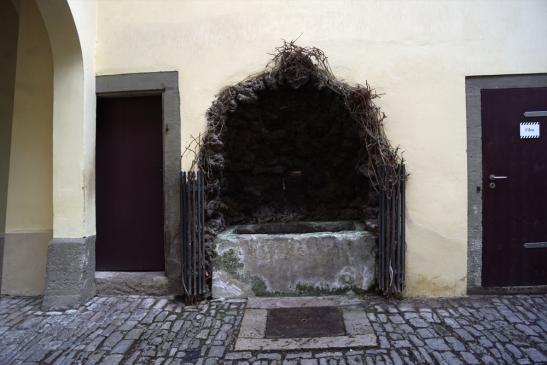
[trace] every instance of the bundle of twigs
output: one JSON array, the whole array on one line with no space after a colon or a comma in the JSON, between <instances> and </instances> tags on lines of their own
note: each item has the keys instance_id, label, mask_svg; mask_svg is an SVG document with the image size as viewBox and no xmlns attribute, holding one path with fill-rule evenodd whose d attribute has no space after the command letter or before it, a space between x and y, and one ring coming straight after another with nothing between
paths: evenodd
<instances>
[{"instance_id":1,"label":"bundle of twigs","mask_svg":"<svg viewBox=\"0 0 547 365\"><path fill-rule=\"evenodd\" d=\"M373 102L379 95L367 84L349 85L337 79L331 71L327 58L322 50L314 47L300 47L292 41L285 43L276 49L271 60L264 71L222 91L207 112L207 131L201 140L193 142L199 147L193 167L198 167L205 171L209 177L214 177L223 167L224 160L219 152L223 149L222 132L227 119L227 113L235 111L239 103L250 103L257 99L256 93L268 88L273 90L278 85L289 85L295 89L312 81L318 89L327 88L338 94L356 124L356 129L360 135L367 152L367 161L360 161L369 165L367 173L376 189L389 196L399 181L400 169L403 161L397 149L392 147L384 132L383 123L386 115ZM380 176L378 172L379 167L387 171Z\"/></svg>"}]
</instances>

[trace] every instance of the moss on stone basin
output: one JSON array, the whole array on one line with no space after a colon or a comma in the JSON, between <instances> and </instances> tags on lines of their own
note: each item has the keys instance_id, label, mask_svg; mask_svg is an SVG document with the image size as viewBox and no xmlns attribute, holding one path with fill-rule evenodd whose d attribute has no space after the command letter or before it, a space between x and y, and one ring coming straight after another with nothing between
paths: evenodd
<instances>
[{"instance_id":1,"label":"moss on stone basin","mask_svg":"<svg viewBox=\"0 0 547 365\"><path fill-rule=\"evenodd\" d=\"M355 222L300 222L288 224L284 228L281 223L275 227L271 225L249 225L232 227L217 236L215 243L216 258L214 262L213 297L237 297L279 295L300 295L314 293L339 293L350 290L361 291L369 289L374 284L375 262L375 236L364 229L362 224ZM296 227L300 232L308 227L311 232L303 233L288 233ZM243 232L273 232L271 228L279 228L278 233L240 233ZM328 232L321 229L333 229Z\"/></svg>"}]
</instances>

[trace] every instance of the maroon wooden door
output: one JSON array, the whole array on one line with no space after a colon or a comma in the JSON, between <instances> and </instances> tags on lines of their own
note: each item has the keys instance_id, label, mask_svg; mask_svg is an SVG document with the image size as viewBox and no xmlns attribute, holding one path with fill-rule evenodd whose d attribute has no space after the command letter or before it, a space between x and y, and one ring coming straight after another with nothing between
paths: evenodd
<instances>
[{"instance_id":1,"label":"maroon wooden door","mask_svg":"<svg viewBox=\"0 0 547 365\"><path fill-rule=\"evenodd\" d=\"M163 198L163 186L162 167L163 163L162 140L162 96L146 96L139 97L99 98L97 102L96 182L96 225L97 229L96 252L96 270L119 271L164 271Z\"/></svg>"},{"instance_id":2,"label":"maroon wooden door","mask_svg":"<svg viewBox=\"0 0 547 365\"><path fill-rule=\"evenodd\" d=\"M487 89L481 91L483 160L483 261L482 278L483 286L514 286L543 285L547 284L547 117L524 117L526 111L547 111L547 88L514 88L512 89ZM540 123L540 138L520 138L520 122Z\"/></svg>"}]
</instances>

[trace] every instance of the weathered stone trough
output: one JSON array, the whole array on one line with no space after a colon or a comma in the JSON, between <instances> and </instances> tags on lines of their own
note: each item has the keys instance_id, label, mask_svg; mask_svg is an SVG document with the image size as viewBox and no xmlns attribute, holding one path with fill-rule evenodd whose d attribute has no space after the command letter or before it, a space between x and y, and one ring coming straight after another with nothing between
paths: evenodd
<instances>
[{"instance_id":1,"label":"weathered stone trough","mask_svg":"<svg viewBox=\"0 0 547 365\"><path fill-rule=\"evenodd\" d=\"M375 236L364 229L364 225L358 222L347 221L337 222L304 222L274 223L234 226L219 234L215 241L215 254L213 280L213 298L262 296L286 294L292 295L309 294L324 294L340 293L351 290L368 290L375 281Z\"/></svg>"}]
</instances>

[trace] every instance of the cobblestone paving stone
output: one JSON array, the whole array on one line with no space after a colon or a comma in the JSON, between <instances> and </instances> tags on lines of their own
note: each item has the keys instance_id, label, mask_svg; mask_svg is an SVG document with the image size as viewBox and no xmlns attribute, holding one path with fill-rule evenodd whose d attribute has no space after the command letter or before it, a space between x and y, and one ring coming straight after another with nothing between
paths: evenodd
<instances>
[{"instance_id":1,"label":"cobblestone paving stone","mask_svg":"<svg viewBox=\"0 0 547 365\"><path fill-rule=\"evenodd\" d=\"M378 346L371 348L336 349L325 351L275 352L234 352L233 348L245 306L245 300L214 301L206 304L185 307L177 301L168 298L139 296L97 297L78 309L61 312L40 312L40 297L0 297L0 364L173 364L290 365L437 364L547 364L547 295L515 296L483 296L453 299L412 299L400 301L389 301L376 297L365 297L365 311L378 336Z\"/></svg>"}]
</instances>

